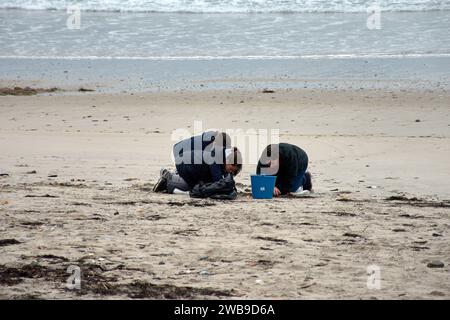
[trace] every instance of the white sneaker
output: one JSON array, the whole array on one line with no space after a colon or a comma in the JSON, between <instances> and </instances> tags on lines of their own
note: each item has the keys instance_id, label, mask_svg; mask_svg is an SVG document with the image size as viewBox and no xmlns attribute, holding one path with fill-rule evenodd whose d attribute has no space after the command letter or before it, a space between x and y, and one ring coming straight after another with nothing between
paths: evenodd
<instances>
[{"instance_id":1,"label":"white sneaker","mask_svg":"<svg viewBox=\"0 0 450 320\"><path fill-rule=\"evenodd\" d=\"M189 191L183 191L176 188L175 188L173 192L173 194L180 194L189 195Z\"/></svg>"},{"instance_id":2,"label":"white sneaker","mask_svg":"<svg viewBox=\"0 0 450 320\"><path fill-rule=\"evenodd\" d=\"M308 190L303 190L303 187L298 187L300 188L295 191L296 192L291 192L291 195L294 196L299 197L309 195L311 192Z\"/></svg>"}]
</instances>

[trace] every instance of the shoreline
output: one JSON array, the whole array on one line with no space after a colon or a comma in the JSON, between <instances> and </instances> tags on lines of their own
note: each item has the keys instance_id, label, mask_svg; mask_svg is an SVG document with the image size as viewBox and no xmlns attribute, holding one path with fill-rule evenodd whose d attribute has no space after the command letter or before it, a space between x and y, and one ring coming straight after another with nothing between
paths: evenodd
<instances>
[{"instance_id":1,"label":"shoreline","mask_svg":"<svg viewBox=\"0 0 450 320\"><path fill-rule=\"evenodd\" d=\"M450 89L450 77L447 71L450 67L450 57L427 58L385 58L325 59L298 59L244 60L238 59L216 60L122 60L110 59L92 60L86 59L80 60L4 59L0 58L1 78L0 87L14 86L51 87L56 83L60 89L72 91L83 87L106 93L174 91L178 90L199 91L207 89L227 90L288 89L325 89L348 90L373 89L388 90L434 90L445 91Z\"/></svg>"}]
</instances>

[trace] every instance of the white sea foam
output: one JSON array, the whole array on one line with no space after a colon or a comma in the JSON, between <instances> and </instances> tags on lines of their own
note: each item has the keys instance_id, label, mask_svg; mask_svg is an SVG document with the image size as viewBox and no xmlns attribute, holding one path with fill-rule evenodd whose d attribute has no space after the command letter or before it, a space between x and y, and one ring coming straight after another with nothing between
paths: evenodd
<instances>
[{"instance_id":1,"label":"white sea foam","mask_svg":"<svg viewBox=\"0 0 450 320\"><path fill-rule=\"evenodd\" d=\"M137 60L160 61L173 61L196 60L282 60L305 59L317 60L318 59L377 59L416 58L431 58L450 57L450 53L420 53L398 54L370 53L365 54L348 54L304 55L289 55L269 56L259 55L237 56L31 56L22 56L6 55L0 56L0 59L19 59L52 60Z\"/></svg>"},{"instance_id":2,"label":"white sea foam","mask_svg":"<svg viewBox=\"0 0 450 320\"><path fill-rule=\"evenodd\" d=\"M97 11L147 12L179 12L202 13L236 13L259 12L278 12L289 13L312 12L366 12L367 8L377 3L382 11L421 11L450 10L450 0L400 0L396 1L388 0L72 0L0 0L0 8L13 8L39 10L66 10L68 5L78 4L82 10Z\"/></svg>"}]
</instances>

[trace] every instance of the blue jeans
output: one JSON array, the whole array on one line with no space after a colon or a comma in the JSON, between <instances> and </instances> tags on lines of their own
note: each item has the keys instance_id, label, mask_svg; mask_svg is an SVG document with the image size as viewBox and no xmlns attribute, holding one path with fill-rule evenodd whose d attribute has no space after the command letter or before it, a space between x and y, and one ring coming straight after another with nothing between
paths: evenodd
<instances>
[{"instance_id":1,"label":"blue jeans","mask_svg":"<svg viewBox=\"0 0 450 320\"><path fill-rule=\"evenodd\" d=\"M305 181L305 176L306 170L301 172L300 173L300 174L295 177L292 182L292 186L290 192L294 192L298 190L298 189L304 185Z\"/></svg>"}]
</instances>

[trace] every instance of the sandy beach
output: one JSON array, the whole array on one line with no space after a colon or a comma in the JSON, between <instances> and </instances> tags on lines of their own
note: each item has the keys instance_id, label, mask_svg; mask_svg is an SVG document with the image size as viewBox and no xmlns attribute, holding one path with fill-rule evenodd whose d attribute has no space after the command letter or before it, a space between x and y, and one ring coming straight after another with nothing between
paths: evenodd
<instances>
[{"instance_id":1,"label":"sandy beach","mask_svg":"<svg viewBox=\"0 0 450 320\"><path fill-rule=\"evenodd\" d=\"M55 92L28 96L0 96L0 299L118 298L345 299L450 299L450 195L449 191L450 171L450 94L445 89L423 90L358 90L280 89L266 93L256 90L178 90L144 93ZM308 151L315 193L303 198L284 198L257 201L251 198L249 177L255 170L255 164L245 165L237 179L239 195L237 200L229 202L192 199L182 195L155 194L150 191L162 167L174 168L171 162L172 132L178 128L193 130L194 121L201 120L205 129L280 129L280 141L293 143ZM81 268L81 290L67 288L67 268L72 265ZM368 283L368 266L378 266L381 287L372 289Z\"/></svg>"}]
</instances>

